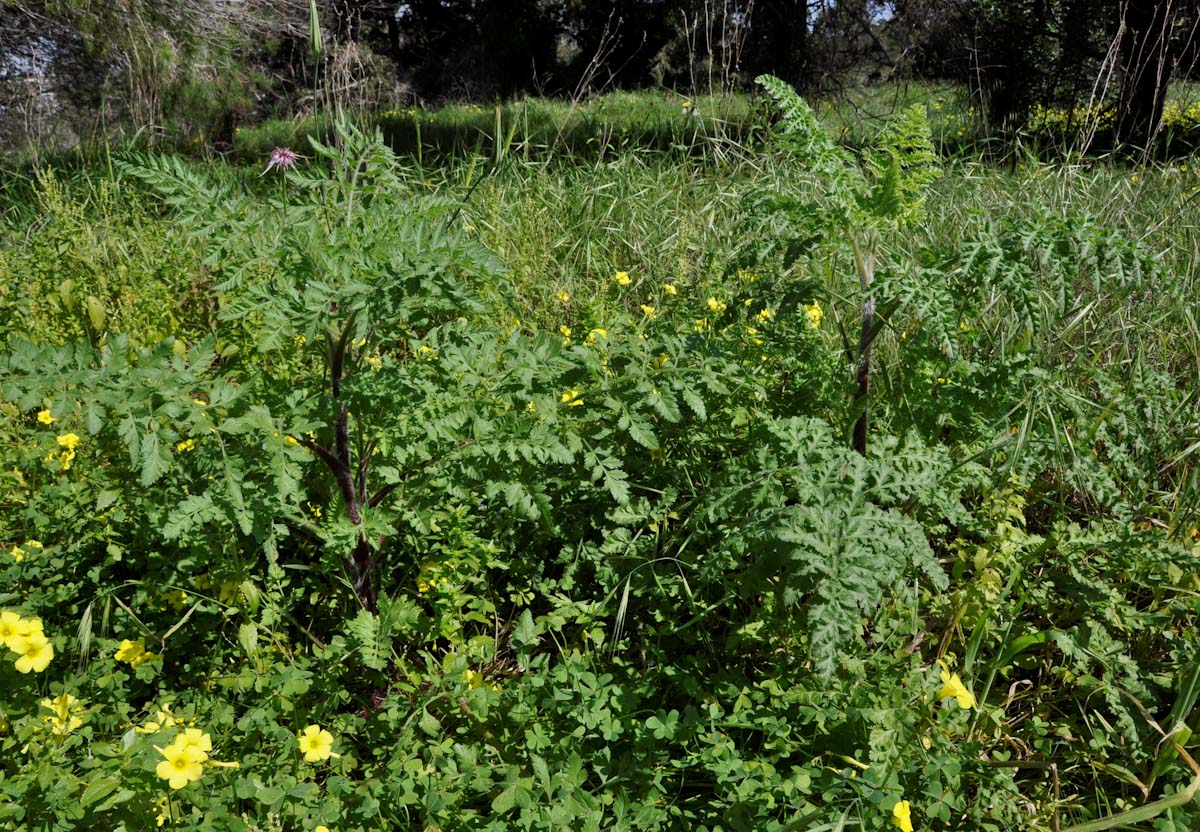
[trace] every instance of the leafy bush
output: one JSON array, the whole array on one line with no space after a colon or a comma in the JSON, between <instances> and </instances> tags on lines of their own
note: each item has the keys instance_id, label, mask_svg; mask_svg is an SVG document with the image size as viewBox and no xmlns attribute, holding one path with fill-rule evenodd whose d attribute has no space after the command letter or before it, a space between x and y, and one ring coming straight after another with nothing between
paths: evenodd
<instances>
[{"instance_id":1,"label":"leafy bush","mask_svg":"<svg viewBox=\"0 0 1200 832\"><path fill-rule=\"evenodd\" d=\"M1 361L1 634L9 660L0 664L0 819L20 829L548 829L1056 828L1128 808L1170 830L1195 824L1184 769L1197 688L1195 548L1145 525L1164 475L1156 469L1184 398L1138 407L1121 372L1085 374L1050 347L1074 338L1082 280L1103 296L1161 292L1163 275L1141 248L1086 218L963 230L975 244L905 254L893 241L917 224L933 167L921 114L907 113L861 162L825 137L799 98L775 85L787 111L776 157L789 173L783 188L755 193L741 219L756 237L698 280L606 274L581 325L541 331L517 320L517 296L501 259L474 239L454 202L424 192L378 136L339 124L336 146L312 141L312 157L256 194L167 157L133 159L121 173L161 197L194 274L202 263L217 294L214 331L139 337L105 331L9 331ZM910 364L876 371L903 395L891 402L856 385L862 354L843 333L857 323L869 340L896 337ZM1072 433L1090 417L1080 391L1126 391L1094 426L1100 452L1077 461L1052 449L1056 429ZM844 438L869 404L878 417L860 454ZM978 335L979 318L1002 302L1006 331L994 341ZM813 277L819 263L862 279L855 290ZM1009 434L1015 404L1037 393L1026 427ZM1143 366L1140 383L1175 384L1169 371Z\"/></svg>"}]
</instances>

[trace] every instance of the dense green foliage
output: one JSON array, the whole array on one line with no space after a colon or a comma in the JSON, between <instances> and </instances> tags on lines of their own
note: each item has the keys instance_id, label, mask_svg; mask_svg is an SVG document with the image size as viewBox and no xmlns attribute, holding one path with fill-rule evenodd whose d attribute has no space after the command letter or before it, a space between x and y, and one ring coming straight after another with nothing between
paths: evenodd
<instances>
[{"instance_id":1,"label":"dense green foliage","mask_svg":"<svg viewBox=\"0 0 1200 832\"><path fill-rule=\"evenodd\" d=\"M26 213L14 213L0 245L0 576L6 661L0 664L0 825L17 829L372 830L377 829L902 829L905 807L915 829L1054 830L1134 811L1111 827L1186 831L1197 824L1190 729L1199 690L1195 464L1194 209L1180 207L1195 188L1185 172L1038 167L1007 172L937 160L921 108L905 111L859 154L834 143L802 99L768 79L784 117L766 149L732 148L720 159L623 151L593 162L475 158L443 167L406 167L377 136L342 123L292 171L241 171L131 153L108 174L39 178ZM27 623L37 617L55 655L41 670ZM873 356L870 394L856 396L864 340ZM851 450L852 428L870 406L866 455ZM212 746L189 752L189 728L207 735Z\"/></svg>"}]
</instances>

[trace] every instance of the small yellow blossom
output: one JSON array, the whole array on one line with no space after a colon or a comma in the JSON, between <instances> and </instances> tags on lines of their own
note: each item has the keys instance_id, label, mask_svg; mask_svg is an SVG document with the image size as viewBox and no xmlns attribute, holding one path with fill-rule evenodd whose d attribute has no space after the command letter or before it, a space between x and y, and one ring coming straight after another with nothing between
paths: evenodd
<instances>
[{"instance_id":1,"label":"small yellow blossom","mask_svg":"<svg viewBox=\"0 0 1200 832\"><path fill-rule=\"evenodd\" d=\"M182 744L177 741L165 748L154 746L164 758L156 767L158 777L167 780L171 789L181 789L190 783L199 780L203 775L203 763L207 758L207 754L189 745Z\"/></svg>"},{"instance_id":2,"label":"small yellow blossom","mask_svg":"<svg viewBox=\"0 0 1200 832\"><path fill-rule=\"evenodd\" d=\"M527 403L526 408L527 412L531 415L537 415L537 408L534 402L532 400Z\"/></svg>"},{"instance_id":3,"label":"small yellow blossom","mask_svg":"<svg viewBox=\"0 0 1200 832\"><path fill-rule=\"evenodd\" d=\"M824 313L820 305L819 301L815 301L811 304L808 304L804 307L811 327L815 329L819 327L824 315Z\"/></svg>"},{"instance_id":4,"label":"small yellow blossom","mask_svg":"<svg viewBox=\"0 0 1200 832\"><path fill-rule=\"evenodd\" d=\"M312 832L330 832L329 828L323 824L317 826Z\"/></svg>"},{"instance_id":5,"label":"small yellow blossom","mask_svg":"<svg viewBox=\"0 0 1200 832\"><path fill-rule=\"evenodd\" d=\"M176 737L174 744L184 747L191 748L203 754L206 759L213 748L212 741L210 735L197 728L186 728L183 732Z\"/></svg>"},{"instance_id":6,"label":"small yellow blossom","mask_svg":"<svg viewBox=\"0 0 1200 832\"><path fill-rule=\"evenodd\" d=\"M8 645L11 650L18 655L15 666L19 673L41 672L46 669L53 657L53 648L44 634L40 629L35 631L31 630L24 635L15 636L9 640Z\"/></svg>"},{"instance_id":7,"label":"small yellow blossom","mask_svg":"<svg viewBox=\"0 0 1200 832\"><path fill-rule=\"evenodd\" d=\"M15 544L11 550L11 555L16 563L20 563L24 560L25 550Z\"/></svg>"},{"instance_id":8,"label":"small yellow blossom","mask_svg":"<svg viewBox=\"0 0 1200 832\"><path fill-rule=\"evenodd\" d=\"M196 442L194 438L190 438L179 442L175 445L175 450L178 452L186 452L194 450Z\"/></svg>"},{"instance_id":9,"label":"small yellow blossom","mask_svg":"<svg viewBox=\"0 0 1200 832\"><path fill-rule=\"evenodd\" d=\"M570 389L563 392L560 399L561 403L565 404L571 407L581 406L585 402L580 398L581 392L577 389Z\"/></svg>"},{"instance_id":10,"label":"small yellow blossom","mask_svg":"<svg viewBox=\"0 0 1200 832\"><path fill-rule=\"evenodd\" d=\"M79 436L72 432L56 437L56 443L70 451L74 451L78 446L81 440Z\"/></svg>"},{"instance_id":11,"label":"small yellow blossom","mask_svg":"<svg viewBox=\"0 0 1200 832\"><path fill-rule=\"evenodd\" d=\"M332 751L333 737L331 733L318 725L314 724L306 727L297 737L299 749L307 762L318 762L326 760L332 757L337 758L341 756Z\"/></svg>"},{"instance_id":12,"label":"small yellow blossom","mask_svg":"<svg viewBox=\"0 0 1200 832\"><path fill-rule=\"evenodd\" d=\"M966 688L957 673L952 674L944 668L940 675L943 685L936 694L939 700L954 698L961 709L968 710L976 707L976 700L972 692Z\"/></svg>"},{"instance_id":13,"label":"small yellow blossom","mask_svg":"<svg viewBox=\"0 0 1200 832\"><path fill-rule=\"evenodd\" d=\"M673 296L677 295L677 288L673 284L667 283L669 284L664 284L663 289L664 294L668 296Z\"/></svg>"},{"instance_id":14,"label":"small yellow blossom","mask_svg":"<svg viewBox=\"0 0 1200 832\"><path fill-rule=\"evenodd\" d=\"M571 328L563 325L558 328L560 333L564 339L570 339L572 332Z\"/></svg>"},{"instance_id":15,"label":"small yellow blossom","mask_svg":"<svg viewBox=\"0 0 1200 832\"><path fill-rule=\"evenodd\" d=\"M365 363L371 368L373 372L378 372L382 369L383 363L382 358L377 355L372 355L365 358Z\"/></svg>"},{"instance_id":16,"label":"small yellow blossom","mask_svg":"<svg viewBox=\"0 0 1200 832\"><path fill-rule=\"evenodd\" d=\"M607 332L605 328L593 328L589 333L584 342L584 346L593 346L598 338L602 338L607 339Z\"/></svg>"},{"instance_id":17,"label":"small yellow blossom","mask_svg":"<svg viewBox=\"0 0 1200 832\"><path fill-rule=\"evenodd\" d=\"M53 735L57 737L63 737L82 726L83 720L81 714L85 713L85 708L81 705L80 700L68 693L64 693L52 699L46 697L39 702L40 706L51 713L41 715L42 721L48 725Z\"/></svg>"},{"instance_id":18,"label":"small yellow blossom","mask_svg":"<svg viewBox=\"0 0 1200 832\"><path fill-rule=\"evenodd\" d=\"M909 801L903 800L897 803L893 809L892 816L892 824L899 828L903 832L913 832L913 826L911 820L911 809Z\"/></svg>"},{"instance_id":19,"label":"small yellow blossom","mask_svg":"<svg viewBox=\"0 0 1200 832\"><path fill-rule=\"evenodd\" d=\"M144 725L135 727L135 733L141 733L151 734L174 727L179 721L172 713L169 705L163 705L158 708L151 718Z\"/></svg>"},{"instance_id":20,"label":"small yellow blossom","mask_svg":"<svg viewBox=\"0 0 1200 832\"><path fill-rule=\"evenodd\" d=\"M42 424L49 425L56 421L55 417L51 413L49 409L45 409L38 412L37 417L38 422Z\"/></svg>"},{"instance_id":21,"label":"small yellow blossom","mask_svg":"<svg viewBox=\"0 0 1200 832\"><path fill-rule=\"evenodd\" d=\"M12 643L15 638L25 635L28 631L28 626L18 613L7 611L0 611L0 645L13 650Z\"/></svg>"},{"instance_id":22,"label":"small yellow blossom","mask_svg":"<svg viewBox=\"0 0 1200 832\"><path fill-rule=\"evenodd\" d=\"M571 298L570 294L566 291L560 289L555 296L557 300L561 303L566 304L570 302Z\"/></svg>"},{"instance_id":23,"label":"small yellow blossom","mask_svg":"<svg viewBox=\"0 0 1200 832\"><path fill-rule=\"evenodd\" d=\"M715 297L710 296L707 301L708 308L715 314L721 315L727 308L727 304Z\"/></svg>"},{"instance_id":24,"label":"small yellow blossom","mask_svg":"<svg viewBox=\"0 0 1200 832\"><path fill-rule=\"evenodd\" d=\"M623 271L617 271L615 275L615 280L619 286L628 286L632 281L627 272Z\"/></svg>"},{"instance_id":25,"label":"small yellow blossom","mask_svg":"<svg viewBox=\"0 0 1200 832\"><path fill-rule=\"evenodd\" d=\"M693 328L695 332L700 333L705 332L709 327L709 323L707 319L696 319L694 322Z\"/></svg>"},{"instance_id":26,"label":"small yellow blossom","mask_svg":"<svg viewBox=\"0 0 1200 832\"><path fill-rule=\"evenodd\" d=\"M656 317L658 313L656 307L649 305L643 305L640 307L645 317L652 319Z\"/></svg>"},{"instance_id":27,"label":"small yellow blossom","mask_svg":"<svg viewBox=\"0 0 1200 832\"><path fill-rule=\"evenodd\" d=\"M294 437L290 435L285 437L285 444L289 446L299 446L301 442Z\"/></svg>"},{"instance_id":28,"label":"small yellow blossom","mask_svg":"<svg viewBox=\"0 0 1200 832\"><path fill-rule=\"evenodd\" d=\"M476 689L482 687L485 683L483 674L476 670L468 669L463 672L463 682L467 684L472 689Z\"/></svg>"},{"instance_id":29,"label":"small yellow blossom","mask_svg":"<svg viewBox=\"0 0 1200 832\"><path fill-rule=\"evenodd\" d=\"M146 651L144 638L138 638L135 642L127 639L122 640L114 656L115 660L129 664L132 668L136 668L145 663L162 659L160 655Z\"/></svg>"},{"instance_id":30,"label":"small yellow blossom","mask_svg":"<svg viewBox=\"0 0 1200 832\"><path fill-rule=\"evenodd\" d=\"M199 407L203 408L207 406L207 402L201 399L197 398L193 398L192 402Z\"/></svg>"}]
</instances>

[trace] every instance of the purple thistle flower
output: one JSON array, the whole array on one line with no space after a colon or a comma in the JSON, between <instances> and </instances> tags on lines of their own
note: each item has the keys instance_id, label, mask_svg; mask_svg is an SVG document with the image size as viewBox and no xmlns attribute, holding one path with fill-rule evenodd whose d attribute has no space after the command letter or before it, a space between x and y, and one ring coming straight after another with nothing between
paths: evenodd
<instances>
[{"instance_id":1,"label":"purple thistle flower","mask_svg":"<svg viewBox=\"0 0 1200 832\"><path fill-rule=\"evenodd\" d=\"M275 148L270 155L268 164L264 173L273 169L278 169L282 171L286 171L294 168L301 157L295 152L287 148Z\"/></svg>"}]
</instances>

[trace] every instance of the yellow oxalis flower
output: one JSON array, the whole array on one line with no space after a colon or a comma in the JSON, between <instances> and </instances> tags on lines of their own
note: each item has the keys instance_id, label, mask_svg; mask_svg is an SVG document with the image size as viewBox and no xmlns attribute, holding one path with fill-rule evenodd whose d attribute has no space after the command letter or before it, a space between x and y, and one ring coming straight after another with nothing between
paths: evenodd
<instances>
[{"instance_id":1,"label":"yellow oxalis flower","mask_svg":"<svg viewBox=\"0 0 1200 832\"><path fill-rule=\"evenodd\" d=\"M190 438L179 442L175 445L175 450L178 452L185 452L194 450L196 442L194 438Z\"/></svg>"},{"instance_id":2,"label":"yellow oxalis flower","mask_svg":"<svg viewBox=\"0 0 1200 832\"><path fill-rule=\"evenodd\" d=\"M580 390L576 389L569 389L571 390L564 391L561 396L561 403L571 407L580 406L584 404L584 402L580 397Z\"/></svg>"},{"instance_id":3,"label":"yellow oxalis flower","mask_svg":"<svg viewBox=\"0 0 1200 832\"><path fill-rule=\"evenodd\" d=\"M593 328L589 333L584 342L584 345L589 347L594 345L598 338L603 338L607 339L607 330L604 328Z\"/></svg>"},{"instance_id":4,"label":"yellow oxalis flower","mask_svg":"<svg viewBox=\"0 0 1200 832\"><path fill-rule=\"evenodd\" d=\"M79 436L72 432L66 434L57 436L56 440L57 444L71 451L75 451L81 440Z\"/></svg>"},{"instance_id":5,"label":"yellow oxalis flower","mask_svg":"<svg viewBox=\"0 0 1200 832\"><path fill-rule=\"evenodd\" d=\"M83 724L83 720L80 715L85 710L77 698L68 693L64 693L52 699L47 698L41 699L40 706L51 713L42 715L41 720L48 724L53 735L59 737L65 736Z\"/></svg>"},{"instance_id":6,"label":"yellow oxalis flower","mask_svg":"<svg viewBox=\"0 0 1200 832\"><path fill-rule=\"evenodd\" d=\"M615 274L615 280L619 286L628 286L632 281L627 272L623 271L617 271Z\"/></svg>"},{"instance_id":7,"label":"yellow oxalis flower","mask_svg":"<svg viewBox=\"0 0 1200 832\"><path fill-rule=\"evenodd\" d=\"M957 673L953 674L943 668L940 675L943 685L939 690L937 696L939 700L954 698L962 709L970 709L976 707L976 700L972 692L966 688Z\"/></svg>"},{"instance_id":8,"label":"yellow oxalis flower","mask_svg":"<svg viewBox=\"0 0 1200 832\"><path fill-rule=\"evenodd\" d=\"M332 734L318 725L313 724L308 726L298 734L298 742L300 751L304 754L304 759L308 762L318 762L326 760L331 757L336 758L340 756L332 751L333 739Z\"/></svg>"},{"instance_id":9,"label":"yellow oxalis flower","mask_svg":"<svg viewBox=\"0 0 1200 832\"><path fill-rule=\"evenodd\" d=\"M8 645L11 651L19 655L14 665L20 673L43 672L49 664L53 657L53 648L40 628L36 630L30 630L26 634L16 636L9 640Z\"/></svg>"},{"instance_id":10,"label":"yellow oxalis flower","mask_svg":"<svg viewBox=\"0 0 1200 832\"><path fill-rule=\"evenodd\" d=\"M28 633L28 628L19 614L11 611L0 611L0 644L10 649L14 649L12 646L13 640Z\"/></svg>"},{"instance_id":11,"label":"yellow oxalis flower","mask_svg":"<svg viewBox=\"0 0 1200 832\"><path fill-rule=\"evenodd\" d=\"M313 832L330 832L327 826L323 825L318 825Z\"/></svg>"},{"instance_id":12,"label":"yellow oxalis flower","mask_svg":"<svg viewBox=\"0 0 1200 832\"><path fill-rule=\"evenodd\" d=\"M187 728L175 738L174 744L194 749L205 755L205 760L214 747L210 735L197 728Z\"/></svg>"},{"instance_id":13,"label":"yellow oxalis flower","mask_svg":"<svg viewBox=\"0 0 1200 832\"><path fill-rule=\"evenodd\" d=\"M646 317L651 319L657 317L658 312L655 307L648 305L642 305L641 309Z\"/></svg>"},{"instance_id":14,"label":"yellow oxalis flower","mask_svg":"<svg viewBox=\"0 0 1200 832\"><path fill-rule=\"evenodd\" d=\"M664 284L663 289L664 294L668 296L673 296L677 295L677 288L673 284L667 283L669 284Z\"/></svg>"},{"instance_id":15,"label":"yellow oxalis flower","mask_svg":"<svg viewBox=\"0 0 1200 832\"><path fill-rule=\"evenodd\" d=\"M911 809L909 801L902 800L897 803L893 809L892 818L892 824L899 828L903 832L913 832L913 826L911 820Z\"/></svg>"},{"instance_id":16,"label":"yellow oxalis flower","mask_svg":"<svg viewBox=\"0 0 1200 832\"><path fill-rule=\"evenodd\" d=\"M176 742L165 748L154 746L164 758L156 767L158 777L167 780L171 789L181 789L191 782L199 780L203 775L203 763L207 758L207 754L191 746Z\"/></svg>"},{"instance_id":17,"label":"yellow oxalis flower","mask_svg":"<svg viewBox=\"0 0 1200 832\"><path fill-rule=\"evenodd\" d=\"M818 301L815 301L811 304L805 305L805 309L811 328L818 328L824 316L823 311Z\"/></svg>"},{"instance_id":18,"label":"yellow oxalis flower","mask_svg":"<svg viewBox=\"0 0 1200 832\"><path fill-rule=\"evenodd\" d=\"M485 683L483 674L476 670L468 669L463 672L463 681L472 689L476 689L482 687Z\"/></svg>"},{"instance_id":19,"label":"yellow oxalis flower","mask_svg":"<svg viewBox=\"0 0 1200 832\"><path fill-rule=\"evenodd\" d=\"M39 423L49 425L56 421L55 417L51 413L49 409L44 409L37 414L37 419Z\"/></svg>"},{"instance_id":20,"label":"yellow oxalis flower","mask_svg":"<svg viewBox=\"0 0 1200 832\"><path fill-rule=\"evenodd\" d=\"M139 638L135 641L122 640L114 656L117 661L128 663L131 667L136 668L144 663L161 659L160 655L152 653L146 651L144 638Z\"/></svg>"},{"instance_id":21,"label":"yellow oxalis flower","mask_svg":"<svg viewBox=\"0 0 1200 832\"><path fill-rule=\"evenodd\" d=\"M12 548L10 553L16 563L20 563L23 561L25 554L25 550L16 545L15 544Z\"/></svg>"},{"instance_id":22,"label":"yellow oxalis flower","mask_svg":"<svg viewBox=\"0 0 1200 832\"><path fill-rule=\"evenodd\" d=\"M559 289L555 296L558 301L565 304L570 302L571 296L567 291Z\"/></svg>"},{"instance_id":23,"label":"yellow oxalis flower","mask_svg":"<svg viewBox=\"0 0 1200 832\"><path fill-rule=\"evenodd\" d=\"M563 325L558 328L560 333L564 339L568 339L571 337L572 331L570 327Z\"/></svg>"},{"instance_id":24,"label":"yellow oxalis flower","mask_svg":"<svg viewBox=\"0 0 1200 832\"><path fill-rule=\"evenodd\" d=\"M158 708L152 718L143 725L135 727L135 732L140 733L154 733L174 726L179 722L171 712L169 705L163 705Z\"/></svg>"},{"instance_id":25,"label":"yellow oxalis flower","mask_svg":"<svg viewBox=\"0 0 1200 832\"><path fill-rule=\"evenodd\" d=\"M775 318L776 314L775 310L768 307L765 307L757 313L756 317L759 322L765 323Z\"/></svg>"},{"instance_id":26,"label":"yellow oxalis flower","mask_svg":"<svg viewBox=\"0 0 1200 832\"><path fill-rule=\"evenodd\" d=\"M715 314L722 314L726 309L728 304L714 297L708 297L707 304L708 308Z\"/></svg>"}]
</instances>

